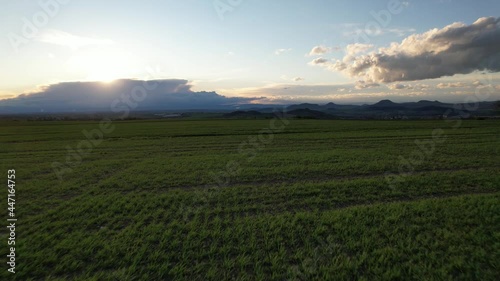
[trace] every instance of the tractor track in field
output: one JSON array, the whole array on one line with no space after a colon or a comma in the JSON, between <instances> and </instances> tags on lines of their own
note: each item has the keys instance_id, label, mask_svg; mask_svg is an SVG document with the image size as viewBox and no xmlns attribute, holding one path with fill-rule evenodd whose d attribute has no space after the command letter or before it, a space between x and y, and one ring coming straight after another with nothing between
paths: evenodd
<instances>
[{"instance_id":1,"label":"tractor track in field","mask_svg":"<svg viewBox=\"0 0 500 281\"><path fill-rule=\"evenodd\" d=\"M386 200L361 201L353 202L336 203L328 206L314 207L306 205L297 205L292 207L280 209L278 208L267 208L257 211L250 212L246 211L238 212L228 212L226 216L244 217L261 216L263 213L271 215L276 215L286 213L311 212L317 211L322 212L340 210L359 207L373 207L378 205L382 205L402 203L406 203L436 199L443 200L464 196L483 195L500 195L500 191L488 191L484 190L482 191L449 193L433 194L429 194L412 197L398 197Z\"/></svg>"},{"instance_id":2,"label":"tractor track in field","mask_svg":"<svg viewBox=\"0 0 500 281\"><path fill-rule=\"evenodd\" d=\"M240 218L267 215L273 216L283 214L293 214L303 212L323 212L343 210L345 209L361 207L371 207L402 203L407 203L430 200L434 199L439 200L445 200L463 196L486 195L500 195L500 191L475 191L471 192L444 193L438 194L434 193L411 197L397 197L385 200L361 201L348 202L332 204L321 206L313 206L305 204L290 206L276 206L275 204L271 203L261 206L257 209L240 210L236 211L229 209L217 214L211 214L212 219L215 217L229 217L234 220ZM200 208L204 209L211 209L213 206L209 204ZM188 217L195 214L187 214Z\"/></svg>"},{"instance_id":3,"label":"tractor track in field","mask_svg":"<svg viewBox=\"0 0 500 281\"><path fill-rule=\"evenodd\" d=\"M476 191L472 192L463 192L436 194L429 194L411 197L400 197L383 200L368 200L348 202L318 206L312 206L307 204L293 205L278 205L271 203L263 205L258 208L253 208L234 210L229 208L217 213L211 213L210 210L213 210L214 206L210 204L184 209L179 209L185 221L189 221L195 219L196 214L209 212L209 214L206 220L211 221L217 218L220 219L233 221L237 219L267 216L292 215L305 212L309 213L313 212L320 213L332 211L340 211L352 208L359 208L382 207L393 204L419 202L430 200L444 200L467 196L484 196L493 195L500 196L500 191ZM187 213L184 213L185 210L191 210Z\"/></svg>"},{"instance_id":4,"label":"tractor track in field","mask_svg":"<svg viewBox=\"0 0 500 281\"><path fill-rule=\"evenodd\" d=\"M191 190L217 188L231 188L241 186L250 185L253 187L257 187L269 185L291 184L302 183L306 184L309 183L322 183L336 180L341 181L373 178L380 177L385 179L386 173L371 173L367 174L347 175L332 176L314 177L284 179L261 180L255 181L241 181L233 182L223 185L214 184L202 185L182 185L169 187L165 189L165 191L180 190ZM478 171L484 169L496 168L500 170L500 166L494 166L490 167L479 167L457 168L452 168L428 170L419 170L412 173L408 176L416 175L420 175L425 173L436 172L440 173L445 172L470 171Z\"/></svg>"}]
</instances>

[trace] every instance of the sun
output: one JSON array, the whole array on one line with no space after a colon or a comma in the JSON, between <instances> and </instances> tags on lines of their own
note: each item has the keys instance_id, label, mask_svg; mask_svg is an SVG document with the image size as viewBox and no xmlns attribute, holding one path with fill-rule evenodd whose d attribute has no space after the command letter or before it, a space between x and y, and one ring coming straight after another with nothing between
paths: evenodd
<instances>
[{"instance_id":1,"label":"sun","mask_svg":"<svg viewBox=\"0 0 500 281\"><path fill-rule=\"evenodd\" d=\"M69 64L71 68L85 76L86 81L100 81L107 84L111 83L115 80L130 77L140 68L137 65L136 60L130 54L123 51L117 50L102 49L100 50L96 50L83 52L76 55L70 59Z\"/></svg>"},{"instance_id":2,"label":"sun","mask_svg":"<svg viewBox=\"0 0 500 281\"><path fill-rule=\"evenodd\" d=\"M103 69L101 72L101 70L93 72L89 75L87 76L86 80L93 81L97 81L101 82L105 84L109 84L116 80L121 79L119 78L124 78L124 74L117 71L116 72L111 69Z\"/></svg>"},{"instance_id":3,"label":"sun","mask_svg":"<svg viewBox=\"0 0 500 281\"><path fill-rule=\"evenodd\" d=\"M105 84L110 84L117 80L116 78L111 78L113 79L102 79L99 81Z\"/></svg>"}]
</instances>

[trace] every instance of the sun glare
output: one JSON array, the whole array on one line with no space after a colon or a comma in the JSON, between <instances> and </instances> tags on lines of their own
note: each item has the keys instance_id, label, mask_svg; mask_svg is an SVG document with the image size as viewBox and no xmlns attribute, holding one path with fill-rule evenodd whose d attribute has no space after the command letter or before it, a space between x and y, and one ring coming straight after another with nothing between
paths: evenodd
<instances>
[{"instance_id":1,"label":"sun glare","mask_svg":"<svg viewBox=\"0 0 500 281\"><path fill-rule=\"evenodd\" d=\"M100 81L104 83L111 83L115 80L132 76L139 68L131 55L123 51L109 50L95 50L90 52L87 52L77 55L70 59L69 64L76 71L86 73L86 80L91 81Z\"/></svg>"},{"instance_id":2,"label":"sun glare","mask_svg":"<svg viewBox=\"0 0 500 281\"><path fill-rule=\"evenodd\" d=\"M97 71L93 73L87 77L87 80L92 81L99 81L106 84L109 84L118 79L122 78L124 77L118 73L120 72L114 72L110 70L108 71Z\"/></svg>"}]
</instances>

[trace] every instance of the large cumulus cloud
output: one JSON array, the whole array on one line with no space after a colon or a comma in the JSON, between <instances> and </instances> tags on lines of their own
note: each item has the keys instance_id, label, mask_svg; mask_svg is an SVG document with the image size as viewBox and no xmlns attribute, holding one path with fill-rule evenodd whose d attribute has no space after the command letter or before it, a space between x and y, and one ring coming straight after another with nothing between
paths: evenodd
<instances>
[{"instance_id":1,"label":"large cumulus cloud","mask_svg":"<svg viewBox=\"0 0 500 281\"><path fill-rule=\"evenodd\" d=\"M393 43L388 47L379 49L370 53L353 54L353 52L348 52L342 60L323 62L320 65L334 71L340 71L352 77L357 77L375 83L385 83L401 81L409 81L438 78L458 74L467 74L477 71L490 71L495 72L500 71L500 18L490 17L485 17L479 19L469 26L463 23L454 23L441 29L433 29L422 34L415 34L408 37L400 43Z\"/></svg>"},{"instance_id":2,"label":"large cumulus cloud","mask_svg":"<svg viewBox=\"0 0 500 281\"><path fill-rule=\"evenodd\" d=\"M213 92L194 92L187 80L171 79L144 81L140 80L122 79L111 83L95 82L64 82L43 87L33 93L21 95L17 97L0 101L0 113L33 112L61 112L84 111L111 111L124 106L134 110L177 110L200 109L229 109L243 103L248 103L257 99L253 98L226 97Z\"/></svg>"}]
</instances>

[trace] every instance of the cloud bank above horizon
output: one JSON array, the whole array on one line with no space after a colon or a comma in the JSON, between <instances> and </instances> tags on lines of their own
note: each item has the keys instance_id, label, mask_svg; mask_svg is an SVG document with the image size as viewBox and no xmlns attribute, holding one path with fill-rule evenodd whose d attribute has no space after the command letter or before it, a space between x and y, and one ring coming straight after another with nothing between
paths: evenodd
<instances>
[{"instance_id":1,"label":"cloud bank above horizon","mask_svg":"<svg viewBox=\"0 0 500 281\"><path fill-rule=\"evenodd\" d=\"M455 102L464 101L475 94L488 100L500 100L500 84L498 80L492 80L485 76L483 80L463 80L459 82L443 82L439 79L420 82L381 84L359 81L354 83L331 85L277 84L259 87L225 91L220 94L214 91L193 91L190 82L184 79L166 79L146 80L122 79L111 82L62 82L41 87L35 91L0 101L0 114L31 113L44 112L48 113L63 112L80 112L99 111L114 112L160 110L235 110L244 104L264 104L273 105L302 103L306 102L325 103L332 102L344 104L359 103L375 103L382 99L390 99L397 102L406 102L422 100L438 100L448 102Z\"/></svg>"},{"instance_id":2,"label":"cloud bank above horizon","mask_svg":"<svg viewBox=\"0 0 500 281\"><path fill-rule=\"evenodd\" d=\"M194 92L188 80L176 79L144 80L121 79L109 83L101 82L64 82L45 86L34 92L27 94L23 94L11 99L0 100L0 113L31 112L68 112L91 111L111 111L118 112L125 108L132 110L174 110L217 109L235 107L241 104L258 100L258 98L227 97L213 92Z\"/></svg>"}]
</instances>

